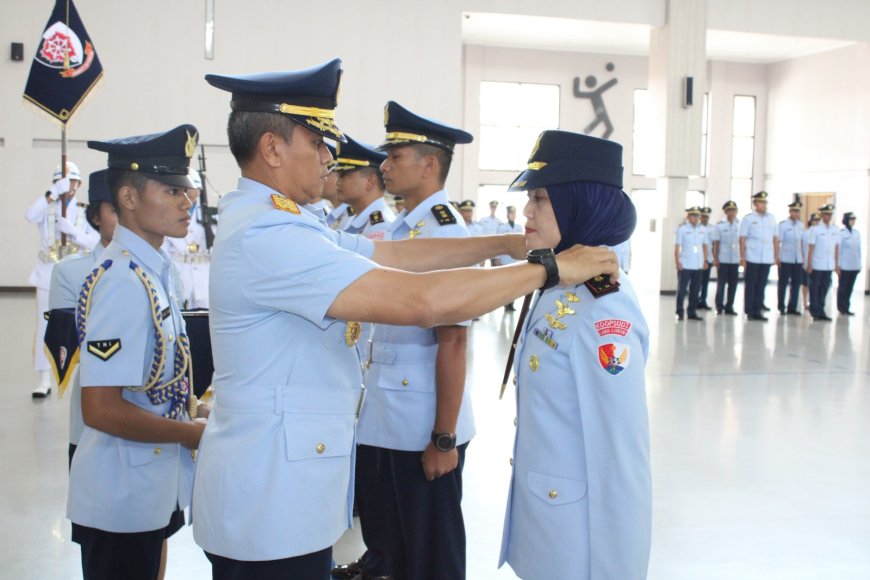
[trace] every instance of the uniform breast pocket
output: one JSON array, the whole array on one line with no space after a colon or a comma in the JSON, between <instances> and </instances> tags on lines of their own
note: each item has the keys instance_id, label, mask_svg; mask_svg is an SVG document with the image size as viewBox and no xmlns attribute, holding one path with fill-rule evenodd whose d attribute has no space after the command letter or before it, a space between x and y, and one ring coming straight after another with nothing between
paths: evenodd
<instances>
[{"instance_id":1,"label":"uniform breast pocket","mask_svg":"<svg viewBox=\"0 0 870 580\"><path fill-rule=\"evenodd\" d=\"M127 448L130 465L136 467L146 465L169 458L177 457L179 452L179 445L174 443L160 444L125 441L123 445Z\"/></svg>"},{"instance_id":2,"label":"uniform breast pocket","mask_svg":"<svg viewBox=\"0 0 870 580\"><path fill-rule=\"evenodd\" d=\"M553 506L557 506L575 503L586 497L587 489L587 481L545 475L535 472L528 472L527 483L531 494L547 504Z\"/></svg>"},{"instance_id":3,"label":"uniform breast pocket","mask_svg":"<svg viewBox=\"0 0 870 580\"><path fill-rule=\"evenodd\" d=\"M395 391L426 392L435 392L435 365L430 363L417 363L412 366L385 364L381 366L378 382L378 388Z\"/></svg>"},{"instance_id":4,"label":"uniform breast pocket","mask_svg":"<svg viewBox=\"0 0 870 580\"><path fill-rule=\"evenodd\" d=\"M353 447L354 437L354 420L352 414L345 418L333 418L313 416L299 416L291 414L284 414L284 429L286 445L286 455L288 461L297 461L335 457L349 456Z\"/></svg>"}]
</instances>

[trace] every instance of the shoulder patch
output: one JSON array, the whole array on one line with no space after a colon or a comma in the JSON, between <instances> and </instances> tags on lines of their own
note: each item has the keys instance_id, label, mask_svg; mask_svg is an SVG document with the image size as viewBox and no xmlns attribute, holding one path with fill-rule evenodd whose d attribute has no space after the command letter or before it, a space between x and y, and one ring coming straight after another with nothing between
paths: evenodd
<instances>
[{"instance_id":1,"label":"shoulder patch","mask_svg":"<svg viewBox=\"0 0 870 580\"><path fill-rule=\"evenodd\" d=\"M587 281L586 280L585 285L595 299L597 299L611 293L618 292L620 285L618 281L612 282L609 276L597 276Z\"/></svg>"},{"instance_id":2,"label":"shoulder patch","mask_svg":"<svg viewBox=\"0 0 870 580\"><path fill-rule=\"evenodd\" d=\"M381 211L374 211L370 214L369 223L372 225L376 225L384 222L383 215Z\"/></svg>"},{"instance_id":3,"label":"shoulder patch","mask_svg":"<svg viewBox=\"0 0 870 580\"><path fill-rule=\"evenodd\" d=\"M276 194L272 194L271 198L273 204L276 209L297 215L301 214L301 211L293 200L289 198Z\"/></svg>"},{"instance_id":4,"label":"shoulder patch","mask_svg":"<svg viewBox=\"0 0 870 580\"><path fill-rule=\"evenodd\" d=\"M118 337L114 339L94 341L88 341L87 346L87 351L104 361L108 360L115 354L121 350L121 341Z\"/></svg>"},{"instance_id":5,"label":"shoulder patch","mask_svg":"<svg viewBox=\"0 0 870 580\"><path fill-rule=\"evenodd\" d=\"M349 205L346 207L346 211L349 217L350 216L354 216L355 214L355 213L354 209L350 206Z\"/></svg>"},{"instance_id":6,"label":"shoulder patch","mask_svg":"<svg viewBox=\"0 0 870 580\"><path fill-rule=\"evenodd\" d=\"M437 204L431 208L431 211L439 225L457 224L457 220L446 205L442 204Z\"/></svg>"}]
</instances>

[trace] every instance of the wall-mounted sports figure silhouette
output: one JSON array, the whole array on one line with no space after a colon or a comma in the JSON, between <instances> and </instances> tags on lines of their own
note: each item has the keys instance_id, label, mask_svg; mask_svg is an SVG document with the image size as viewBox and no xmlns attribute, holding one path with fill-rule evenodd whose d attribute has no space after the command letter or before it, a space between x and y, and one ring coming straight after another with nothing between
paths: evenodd
<instances>
[{"instance_id":1,"label":"wall-mounted sports figure silhouette","mask_svg":"<svg viewBox=\"0 0 870 580\"><path fill-rule=\"evenodd\" d=\"M605 127L605 131L602 137L607 140L613 131L613 126L609 118L602 94L617 83L618 79L614 78L608 81L596 89L597 81L596 76L590 75L585 80L586 87L596 90L584 91L581 90L581 77L575 77L573 87L574 97L580 98L590 99L595 115L593 120L582 132L589 135L599 124L604 123ZM605 68L608 72L612 72L615 68L612 62L607 64Z\"/></svg>"}]
</instances>

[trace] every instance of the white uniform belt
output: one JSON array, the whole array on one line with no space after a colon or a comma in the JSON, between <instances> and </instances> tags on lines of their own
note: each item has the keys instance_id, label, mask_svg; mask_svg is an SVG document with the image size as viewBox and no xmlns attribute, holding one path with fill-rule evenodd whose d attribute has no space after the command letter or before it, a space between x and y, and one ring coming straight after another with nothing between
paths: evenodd
<instances>
[{"instance_id":1,"label":"white uniform belt","mask_svg":"<svg viewBox=\"0 0 870 580\"><path fill-rule=\"evenodd\" d=\"M376 342L371 345L370 354L370 361L385 364L402 364L426 362L434 362L439 344L425 345L378 343Z\"/></svg>"},{"instance_id":2,"label":"white uniform belt","mask_svg":"<svg viewBox=\"0 0 870 580\"><path fill-rule=\"evenodd\" d=\"M259 414L272 412L276 414L291 413L318 414L352 414L358 411L364 391L362 386L355 388L325 389L323 385L294 385L290 387L282 385L273 387L239 388L217 388L215 395L216 405L222 412Z\"/></svg>"}]
</instances>

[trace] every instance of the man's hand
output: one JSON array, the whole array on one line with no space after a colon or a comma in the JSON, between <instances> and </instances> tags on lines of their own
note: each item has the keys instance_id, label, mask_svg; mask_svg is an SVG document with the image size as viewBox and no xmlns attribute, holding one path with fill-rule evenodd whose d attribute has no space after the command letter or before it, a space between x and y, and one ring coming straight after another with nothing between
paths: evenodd
<instances>
[{"instance_id":1,"label":"man's hand","mask_svg":"<svg viewBox=\"0 0 870 580\"><path fill-rule=\"evenodd\" d=\"M714 265L717 270L720 268L720 263L718 259L714 259Z\"/></svg>"},{"instance_id":2,"label":"man's hand","mask_svg":"<svg viewBox=\"0 0 870 580\"><path fill-rule=\"evenodd\" d=\"M705 259L702 264L702 270L706 270L710 268L709 267L708 261L707 263Z\"/></svg>"},{"instance_id":3,"label":"man's hand","mask_svg":"<svg viewBox=\"0 0 870 580\"><path fill-rule=\"evenodd\" d=\"M189 428L185 438L180 443L185 447L192 450L196 450L200 442L204 430L206 426L206 422L203 420L197 419L186 424Z\"/></svg>"},{"instance_id":4,"label":"man's hand","mask_svg":"<svg viewBox=\"0 0 870 580\"><path fill-rule=\"evenodd\" d=\"M810 265L805 269L807 273L807 274L811 274L813 271L813 269L811 265Z\"/></svg>"},{"instance_id":5,"label":"man's hand","mask_svg":"<svg viewBox=\"0 0 870 580\"><path fill-rule=\"evenodd\" d=\"M602 275L609 275L613 281L618 277L619 269L618 260L616 254L605 247L582 246L578 244L558 254L556 258L560 279L560 285L567 286L577 285L597 276Z\"/></svg>"},{"instance_id":6,"label":"man's hand","mask_svg":"<svg viewBox=\"0 0 870 580\"><path fill-rule=\"evenodd\" d=\"M48 196L52 201L56 201L61 195L66 193L70 191L71 187L70 178L64 177L55 182L51 187L49 191Z\"/></svg>"},{"instance_id":7,"label":"man's hand","mask_svg":"<svg viewBox=\"0 0 870 580\"><path fill-rule=\"evenodd\" d=\"M60 215L57 219L57 229L63 233L68 235L74 237L78 234L78 232L72 222L67 218Z\"/></svg>"},{"instance_id":8,"label":"man's hand","mask_svg":"<svg viewBox=\"0 0 870 580\"><path fill-rule=\"evenodd\" d=\"M210 414L211 407L206 403L199 402L197 405L196 418L207 419Z\"/></svg>"},{"instance_id":9,"label":"man's hand","mask_svg":"<svg viewBox=\"0 0 870 580\"><path fill-rule=\"evenodd\" d=\"M430 443L423 452L421 460L424 473L427 480L431 481L448 473L455 469L458 465L458 452L455 448L447 452L440 451L434 447L434 444Z\"/></svg>"},{"instance_id":10,"label":"man's hand","mask_svg":"<svg viewBox=\"0 0 870 580\"><path fill-rule=\"evenodd\" d=\"M741 258L740 260L740 264L745 270L746 266L746 262L745 258Z\"/></svg>"},{"instance_id":11,"label":"man's hand","mask_svg":"<svg viewBox=\"0 0 870 580\"><path fill-rule=\"evenodd\" d=\"M514 234L503 234L509 239L511 251L507 253L515 260L525 260L527 255L527 248L524 235Z\"/></svg>"},{"instance_id":12,"label":"man's hand","mask_svg":"<svg viewBox=\"0 0 870 580\"><path fill-rule=\"evenodd\" d=\"M677 259L676 263L676 267L678 272L681 272L683 269L683 265L681 261Z\"/></svg>"}]
</instances>

